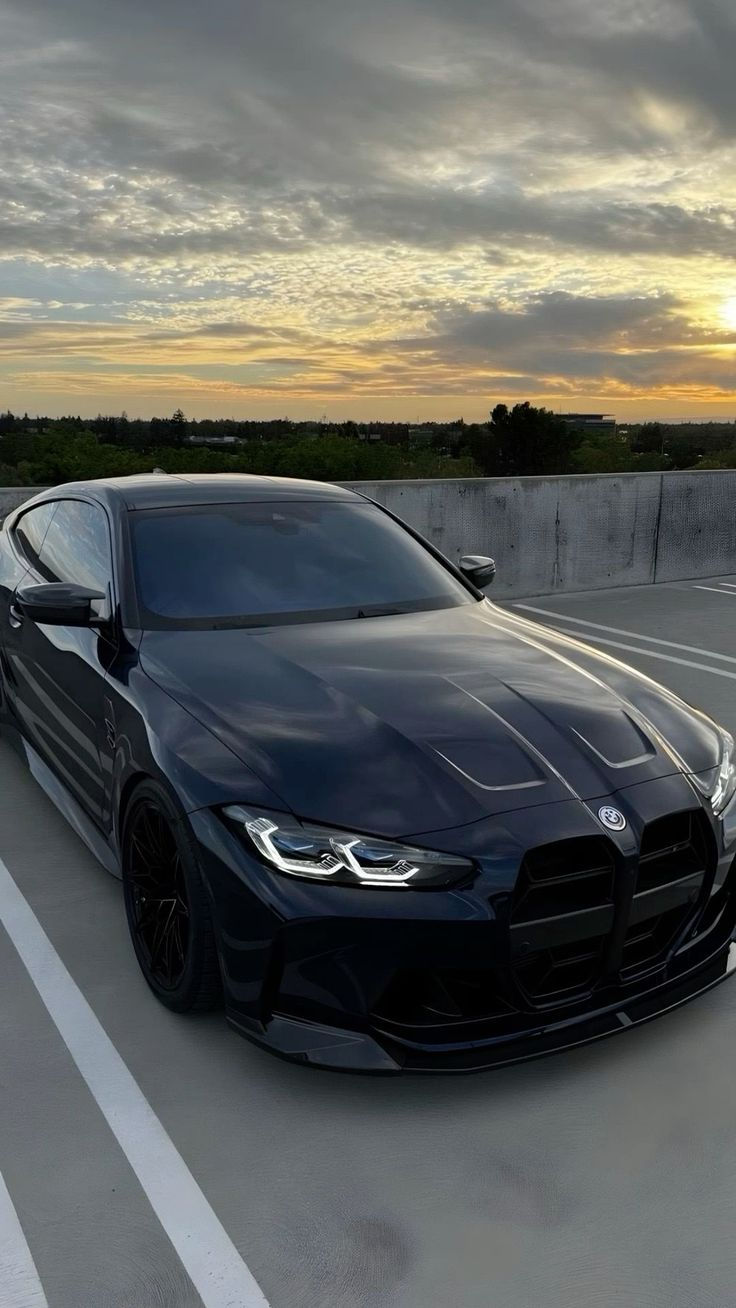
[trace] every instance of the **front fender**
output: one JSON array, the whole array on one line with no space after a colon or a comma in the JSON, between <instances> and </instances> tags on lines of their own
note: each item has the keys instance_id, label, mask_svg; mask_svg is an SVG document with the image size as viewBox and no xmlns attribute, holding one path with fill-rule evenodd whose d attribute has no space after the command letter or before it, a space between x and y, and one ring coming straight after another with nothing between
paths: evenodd
<instances>
[{"instance_id":1,"label":"front fender","mask_svg":"<svg viewBox=\"0 0 736 1308\"><path fill-rule=\"evenodd\" d=\"M115 737L110 792L115 843L119 849L120 821L126 797L137 778L150 777L166 786L183 814L230 803L250 803L258 807L288 809L288 805L209 730L155 683L139 667L131 668L125 687L108 681L107 688L113 704Z\"/></svg>"}]
</instances>

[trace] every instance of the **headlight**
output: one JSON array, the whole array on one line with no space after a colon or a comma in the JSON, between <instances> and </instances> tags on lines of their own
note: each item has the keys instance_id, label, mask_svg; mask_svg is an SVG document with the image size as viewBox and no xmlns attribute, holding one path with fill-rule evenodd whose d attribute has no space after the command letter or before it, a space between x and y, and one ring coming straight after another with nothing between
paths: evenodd
<instances>
[{"instance_id":1,"label":"headlight","mask_svg":"<svg viewBox=\"0 0 736 1308\"><path fill-rule=\"evenodd\" d=\"M719 727L719 733L722 740L722 755L716 778L715 786L710 795L710 799L714 814L719 815L725 809L736 792L736 760L734 756L734 741L732 735Z\"/></svg>"},{"instance_id":2,"label":"headlight","mask_svg":"<svg viewBox=\"0 0 736 1308\"><path fill-rule=\"evenodd\" d=\"M301 822L288 815L230 806L224 810L225 816L240 827L251 845L266 863L281 872L296 877L351 886L406 888L446 887L466 878L474 866L469 860L439 852L412 847Z\"/></svg>"}]
</instances>

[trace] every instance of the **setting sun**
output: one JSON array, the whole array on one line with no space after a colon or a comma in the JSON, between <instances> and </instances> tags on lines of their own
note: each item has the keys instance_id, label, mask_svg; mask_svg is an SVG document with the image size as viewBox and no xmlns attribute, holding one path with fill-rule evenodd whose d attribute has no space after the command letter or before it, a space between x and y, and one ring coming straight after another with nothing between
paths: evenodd
<instances>
[{"instance_id":1,"label":"setting sun","mask_svg":"<svg viewBox=\"0 0 736 1308\"><path fill-rule=\"evenodd\" d=\"M736 294L725 300L722 305L721 314L722 319L726 326L736 330Z\"/></svg>"}]
</instances>

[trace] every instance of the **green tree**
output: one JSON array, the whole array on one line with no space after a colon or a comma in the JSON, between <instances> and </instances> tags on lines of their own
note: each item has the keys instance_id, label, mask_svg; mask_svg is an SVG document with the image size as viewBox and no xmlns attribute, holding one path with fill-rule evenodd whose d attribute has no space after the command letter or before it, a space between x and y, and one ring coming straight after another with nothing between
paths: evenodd
<instances>
[{"instance_id":1,"label":"green tree","mask_svg":"<svg viewBox=\"0 0 736 1308\"><path fill-rule=\"evenodd\" d=\"M637 453L653 453L664 454L665 444L665 430L661 422L647 422L641 425L632 440L632 450Z\"/></svg>"},{"instance_id":2,"label":"green tree","mask_svg":"<svg viewBox=\"0 0 736 1308\"><path fill-rule=\"evenodd\" d=\"M736 448L724 448L726 449L717 450L706 456L698 462L698 467L702 469L727 469L736 467Z\"/></svg>"},{"instance_id":3,"label":"green tree","mask_svg":"<svg viewBox=\"0 0 736 1308\"><path fill-rule=\"evenodd\" d=\"M574 471L580 473L607 473L633 471L637 465L636 457L631 452L630 448L617 436L601 436L589 435L573 453L572 464Z\"/></svg>"},{"instance_id":4,"label":"green tree","mask_svg":"<svg viewBox=\"0 0 736 1308\"><path fill-rule=\"evenodd\" d=\"M555 474L568 472L573 464L573 454L580 441L580 435L563 420L545 408L534 408L528 401L515 405L510 411L505 404L497 404L492 412L490 426L471 437L471 454L486 475L515 476Z\"/></svg>"}]
</instances>

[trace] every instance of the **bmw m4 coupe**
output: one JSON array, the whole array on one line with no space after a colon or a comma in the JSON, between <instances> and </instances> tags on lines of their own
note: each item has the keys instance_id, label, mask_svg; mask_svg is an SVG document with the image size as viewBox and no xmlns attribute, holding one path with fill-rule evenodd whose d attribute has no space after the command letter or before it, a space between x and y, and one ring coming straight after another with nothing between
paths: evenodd
<instances>
[{"instance_id":1,"label":"bmw m4 coupe","mask_svg":"<svg viewBox=\"0 0 736 1308\"><path fill-rule=\"evenodd\" d=\"M151 475L65 485L40 494L7 517L0 533L0 717L33 773L106 868L120 877L133 947L147 984L162 1003L179 1013L222 1003L231 1025L273 1052L307 1064L379 1072L480 1069L575 1045L656 1016L716 984L734 968L736 818L734 741L709 718L622 663L493 605L483 593L495 570L490 559L469 554L455 565L380 506L345 488L288 479Z\"/></svg>"}]
</instances>

